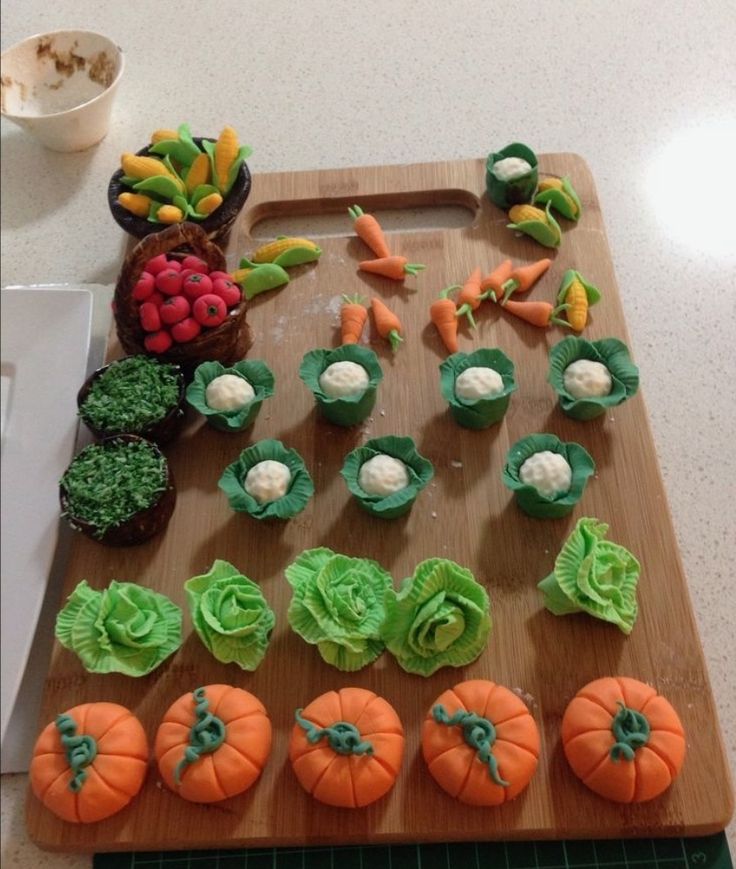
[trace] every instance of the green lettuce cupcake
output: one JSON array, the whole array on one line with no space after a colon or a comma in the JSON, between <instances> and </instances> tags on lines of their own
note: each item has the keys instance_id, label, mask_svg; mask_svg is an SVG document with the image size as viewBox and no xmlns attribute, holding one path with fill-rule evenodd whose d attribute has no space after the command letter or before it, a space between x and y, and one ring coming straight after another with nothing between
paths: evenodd
<instances>
[{"instance_id":1,"label":"green lettuce cupcake","mask_svg":"<svg viewBox=\"0 0 736 869\"><path fill-rule=\"evenodd\" d=\"M472 429L484 429L501 420L507 411L511 395L517 388L514 376L514 364L500 349L482 348L470 354L460 352L450 355L440 366L440 387L443 396L448 402L452 416L459 425Z\"/></svg>"},{"instance_id":2,"label":"green lettuce cupcake","mask_svg":"<svg viewBox=\"0 0 736 869\"><path fill-rule=\"evenodd\" d=\"M632 362L627 346L618 339L609 338L591 342L579 337L568 336L551 348L548 380L558 395L560 407L565 414L577 420L590 420L605 413L607 409L621 404L638 391L639 373L637 366Z\"/></svg>"},{"instance_id":3,"label":"green lettuce cupcake","mask_svg":"<svg viewBox=\"0 0 736 869\"><path fill-rule=\"evenodd\" d=\"M328 421L341 426L351 426L360 423L369 415L375 404L377 387L384 376L376 354L369 348L350 343L331 350L319 349L308 352L303 358L299 371L300 378L312 392L321 413Z\"/></svg>"},{"instance_id":4,"label":"green lettuce cupcake","mask_svg":"<svg viewBox=\"0 0 736 869\"><path fill-rule=\"evenodd\" d=\"M518 505L525 513L536 518L558 518L568 515L582 496L587 480L595 472L595 463L586 450L578 444L562 442L552 434L532 434L518 441L510 448L502 474L503 483L514 493Z\"/></svg>"},{"instance_id":5,"label":"green lettuce cupcake","mask_svg":"<svg viewBox=\"0 0 736 869\"><path fill-rule=\"evenodd\" d=\"M593 518L584 517L578 520L575 528L564 544L555 561L554 571L537 585L544 595L544 606L555 615L585 612L597 618L613 623L626 635L631 632L638 614L636 594L641 565L625 547L604 539L609 526Z\"/></svg>"},{"instance_id":6,"label":"green lettuce cupcake","mask_svg":"<svg viewBox=\"0 0 736 869\"><path fill-rule=\"evenodd\" d=\"M237 512L245 512L257 519L289 519L301 512L314 493L313 481L302 459L295 450L286 448L279 440L267 439L258 442L244 450L237 459L224 470L218 485L227 495L231 508Z\"/></svg>"},{"instance_id":7,"label":"green lettuce cupcake","mask_svg":"<svg viewBox=\"0 0 736 869\"><path fill-rule=\"evenodd\" d=\"M531 202L536 191L538 179L538 162L536 154L527 146L521 143L512 143L499 151L490 153L486 162L486 184L488 195L492 202L506 211L513 205Z\"/></svg>"},{"instance_id":8,"label":"green lettuce cupcake","mask_svg":"<svg viewBox=\"0 0 736 869\"><path fill-rule=\"evenodd\" d=\"M318 651L325 662L343 671L356 671L373 662L385 649L380 630L385 618L385 596L392 588L392 577L376 562L366 558L352 558L323 547L304 551L285 571L286 577L293 589L293 595L288 611L288 619L292 629L308 643L317 645Z\"/></svg>"},{"instance_id":9,"label":"green lettuce cupcake","mask_svg":"<svg viewBox=\"0 0 736 869\"><path fill-rule=\"evenodd\" d=\"M204 362L198 366L186 392L187 401L206 418L207 422L218 430L234 432L244 430L255 421L263 401L274 394L274 376L268 366L260 360L243 360L227 368L217 361Z\"/></svg>"},{"instance_id":10,"label":"green lettuce cupcake","mask_svg":"<svg viewBox=\"0 0 736 869\"><path fill-rule=\"evenodd\" d=\"M452 561L433 557L419 564L412 577L404 580L398 593L391 591L386 598L386 619L381 632L387 648L396 658L400 666L408 672L428 677L443 666L461 667L475 660L486 646L491 630L490 602L487 592L475 579L471 572Z\"/></svg>"},{"instance_id":11,"label":"green lettuce cupcake","mask_svg":"<svg viewBox=\"0 0 736 869\"><path fill-rule=\"evenodd\" d=\"M370 440L347 455L341 471L349 489L366 511L381 518L390 519L400 516L409 511L419 493L432 479L434 472L431 462L418 453L411 437L384 436Z\"/></svg>"}]
</instances>

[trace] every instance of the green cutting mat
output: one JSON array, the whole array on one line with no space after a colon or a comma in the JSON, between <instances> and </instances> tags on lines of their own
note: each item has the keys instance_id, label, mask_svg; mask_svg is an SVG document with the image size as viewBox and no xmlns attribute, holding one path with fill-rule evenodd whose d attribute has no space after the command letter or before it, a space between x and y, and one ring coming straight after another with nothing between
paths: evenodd
<instances>
[{"instance_id":1,"label":"green cutting mat","mask_svg":"<svg viewBox=\"0 0 736 869\"><path fill-rule=\"evenodd\" d=\"M734 869L724 833L709 837L680 839L654 839L547 842L497 842L385 846L266 849L233 851L221 850L178 852L144 852L94 855L94 869L600 869L696 869Z\"/></svg>"}]
</instances>

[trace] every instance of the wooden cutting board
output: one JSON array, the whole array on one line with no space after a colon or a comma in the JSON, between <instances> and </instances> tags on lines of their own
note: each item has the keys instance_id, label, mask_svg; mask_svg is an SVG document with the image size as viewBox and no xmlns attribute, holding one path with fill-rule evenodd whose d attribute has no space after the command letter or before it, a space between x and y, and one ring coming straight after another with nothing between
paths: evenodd
<instances>
[{"instance_id":1,"label":"wooden cutting board","mask_svg":"<svg viewBox=\"0 0 736 869\"><path fill-rule=\"evenodd\" d=\"M165 593L185 609L184 580L207 570L215 558L227 559L260 584L278 619L266 660L253 675L219 663L203 649L185 613L185 642L177 654L145 679L87 674L74 655L56 644L44 695L42 723L81 701L107 700L122 703L139 714L152 742L163 711L181 694L205 683L224 682L247 688L263 700L272 718L275 736L272 756L260 781L245 795L211 806L191 805L164 788L153 765L141 793L127 809L101 824L76 826L60 822L30 796L27 817L30 836L46 849L99 851L330 843L687 835L720 831L732 813L732 792L712 695L641 393L595 422L576 422L562 415L546 379L548 349L565 335L562 329L539 330L486 305L480 313L478 332L462 331L461 350L498 346L514 360L519 387L502 424L478 433L454 425L439 393L438 366L444 355L426 311L442 287L462 281L477 264L488 270L506 256L529 263L547 252L505 228L506 216L484 197L484 160L260 175L229 243L229 265L255 247L250 231L261 219L300 216L301 234L310 235L310 214L344 213L344 236L320 239L324 252L319 264L296 268L288 288L256 298L248 314L256 338L250 356L266 360L276 374L276 396L265 404L252 431L235 435L215 432L192 413L186 432L168 450L180 496L167 533L139 547L116 551L77 537L66 572L65 595L83 578L100 588L114 579L139 582ZM335 671L287 627L286 612L291 592L282 571L304 549L321 545L378 560L400 582L424 558L443 555L469 567L490 592L494 627L487 649L475 663L460 670L444 668L428 679L404 673L389 654L355 675ZM622 806L606 802L585 788L568 769L559 744L560 721L567 702L588 680L617 673L648 681L669 698L681 716L688 735L688 753L681 776L664 796L648 804ZM520 692L527 700L542 733L541 763L527 792L498 810L471 809L455 802L434 784L419 753L420 722L432 702L446 687L466 678L489 678ZM357 811L331 809L312 800L298 787L287 760L287 744L295 710L324 691L350 685L366 686L387 698L397 709L407 733L405 764L395 789L377 804ZM373 332L368 336L386 371L373 415L362 427L344 430L321 421L296 371L306 350L337 344L339 296L344 292L375 293L387 299L406 325L406 340L395 357ZM641 560L640 616L630 637L585 615L557 618L545 611L535 584L551 571L556 553L580 516L595 516L610 524L610 538L630 548ZM509 445L526 434L545 431L585 445L598 467L572 517L536 521L519 512L499 477ZM564 223L564 238L550 271L529 296L553 301L564 270L574 266L604 292L584 336L628 338L593 180L585 163L573 154L542 155L541 172L571 176L585 206L579 226ZM314 478L317 494L303 513L288 523L269 526L232 512L216 484L222 470L249 442L274 436L300 451ZM346 452L370 436L408 433L435 465L436 477L406 518L387 522L371 517L353 503L339 473ZM368 250L353 236L345 207L355 201L368 209L463 205L476 215L467 228L391 233L391 248L428 268L406 286L355 272Z\"/></svg>"}]
</instances>

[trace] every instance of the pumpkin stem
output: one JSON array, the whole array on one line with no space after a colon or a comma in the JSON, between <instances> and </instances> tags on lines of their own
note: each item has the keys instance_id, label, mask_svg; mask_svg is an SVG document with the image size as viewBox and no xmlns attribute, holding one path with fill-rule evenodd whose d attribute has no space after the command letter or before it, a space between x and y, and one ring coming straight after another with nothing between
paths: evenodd
<instances>
[{"instance_id":1,"label":"pumpkin stem","mask_svg":"<svg viewBox=\"0 0 736 869\"><path fill-rule=\"evenodd\" d=\"M650 726L647 718L643 713L626 707L622 701L617 701L620 708L617 714L613 717L611 728L616 740L610 751L610 758L615 762L623 758L628 761L633 760L636 750L648 742L650 734Z\"/></svg>"},{"instance_id":2,"label":"pumpkin stem","mask_svg":"<svg viewBox=\"0 0 736 869\"><path fill-rule=\"evenodd\" d=\"M360 732L353 724L343 721L339 721L326 728L318 728L311 722L302 717L302 708L295 711L295 717L297 724L305 730L308 742L314 744L326 736L331 749L339 754L346 755L353 754L360 755L365 754L372 755L374 750L370 742L362 740Z\"/></svg>"},{"instance_id":3,"label":"pumpkin stem","mask_svg":"<svg viewBox=\"0 0 736 869\"><path fill-rule=\"evenodd\" d=\"M443 705L439 704L432 708L432 714L435 721L450 726L462 726L465 743L476 750L478 759L488 766L489 775L494 783L503 787L508 787L510 783L501 778L498 766L498 762L491 750L496 740L496 730L493 722L473 712L459 710L450 717Z\"/></svg>"},{"instance_id":4,"label":"pumpkin stem","mask_svg":"<svg viewBox=\"0 0 736 869\"><path fill-rule=\"evenodd\" d=\"M226 737L226 728L223 721L209 712L209 703L205 695L205 688L199 687L193 693L197 721L190 730L189 744L185 751L184 756L175 769L174 778L177 785L181 785L181 775L186 767L200 759L201 755L214 752L221 746Z\"/></svg>"},{"instance_id":5,"label":"pumpkin stem","mask_svg":"<svg viewBox=\"0 0 736 869\"><path fill-rule=\"evenodd\" d=\"M67 786L74 793L79 792L88 776L85 768L93 762L97 754L97 741L89 735L77 735L77 724L71 716L65 714L61 714L56 717L55 723L60 735L61 742L64 747L67 761L74 775Z\"/></svg>"}]
</instances>

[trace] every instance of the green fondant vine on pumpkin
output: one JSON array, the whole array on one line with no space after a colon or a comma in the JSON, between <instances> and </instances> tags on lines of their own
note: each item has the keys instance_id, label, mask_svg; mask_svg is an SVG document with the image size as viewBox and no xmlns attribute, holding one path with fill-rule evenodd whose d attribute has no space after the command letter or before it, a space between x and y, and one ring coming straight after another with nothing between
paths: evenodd
<instances>
[{"instance_id":1,"label":"green fondant vine on pumpkin","mask_svg":"<svg viewBox=\"0 0 736 869\"><path fill-rule=\"evenodd\" d=\"M436 722L450 726L462 726L464 741L472 748L476 749L478 760L487 765L489 774L494 783L502 787L508 787L510 783L501 778L498 766L498 762L492 752L492 747L496 740L496 730L492 721L473 712L459 710L450 717L443 705L439 704L432 708L432 716Z\"/></svg>"},{"instance_id":2,"label":"green fondant vine on pumpkin","mask_svg":"<svg viewBox=\"0 0 736 869\"><path fill-rule=\"evenodd\" d=\"M358 755L373 754L373 745L367 741L363 741L360 733L354 725L347 722L339 721L326 728L318 728L313 723L302 717L302 709L297 709L295 715L296 723L305 730L308 742L314 744L323 738L327 738L330 748L338 754L347 755L353 754Z\"/></svg>"},{"instance_id":3,"label":"green fondant vine on pumpkin","mask_svg":"<svg viewBox=\"0 0 736 869\"><path fill-rule=\"evenodd\" d=\"M636 750L645 745L649 741L650 727L648 720L643 713L626 707L623 702L617 701L620 708L612 722L611 729L616 739L616 743L611 747L610 756L614 763L622 758L628 761L633 760Z\"/></svg>"},{"instance_id":4,"label":"green fondant vine on pumpkin","mask_svg":"<svg viewBox=\"0 0 736 869\"><path fill-rule=\"evenodd\" d=\"M197 720L190 731L189 744L182 759L175 769L174 777L177 784L181 784L181 774L187 766L199 760L202 755L216 751L224 742L226 735L226 728L224 723L221 719L209 712L209 702L206 697L204 688L197 688L193 693L195 704L195 713Z\"/></svg>"},{"instance_id":5,"label":"green fondant vine on pumpkin","mask_svg":"<svg viewBox=\"0 0 736 869\"><path fill-rule=\"evenodd\" d=\"M79 792L88 776L86 769L94 760L97 754L97 741L89 735L77 735L77 724L73 718L66 714L59 714L55 721L66 756L67 761L73 773L73 777L70 781L68 787L72 792Z\"/></svg>"}]
</instances>

